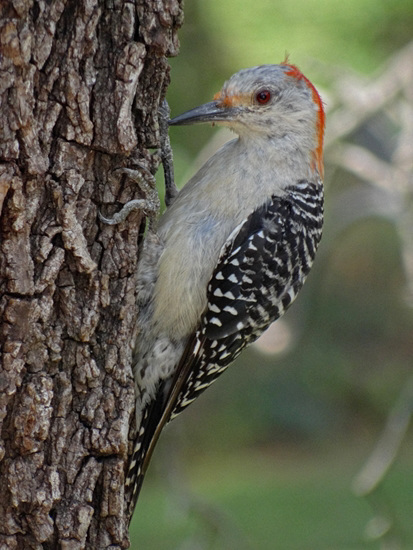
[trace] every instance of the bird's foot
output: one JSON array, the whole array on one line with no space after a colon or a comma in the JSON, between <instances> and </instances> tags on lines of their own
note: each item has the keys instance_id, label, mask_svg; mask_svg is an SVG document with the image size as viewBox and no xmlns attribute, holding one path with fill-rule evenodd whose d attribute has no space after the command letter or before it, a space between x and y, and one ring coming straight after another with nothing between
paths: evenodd
<instances>
[{"instance_id":1,"label":"bird's foot","mask_svg":"<svg viewBox=\"0 0 413 550\"><path fill-rule=\"evenodd\" d=\"M148 169L140 163L136 163L137 168L119 168L114 171L119 172L126 175L130 179L136 183L146 196L146 199L137 199L127 202L120 211L115 214L112 218L107 218L98 212L99 219L104 223L110 225L116 225L121 223L126 220L130 213L137 210L143 211L149 217L150 225L152 225L159 210L160 204L158 195L156 189L156 182L154 177Z\"/></svg>"}]
</instances>

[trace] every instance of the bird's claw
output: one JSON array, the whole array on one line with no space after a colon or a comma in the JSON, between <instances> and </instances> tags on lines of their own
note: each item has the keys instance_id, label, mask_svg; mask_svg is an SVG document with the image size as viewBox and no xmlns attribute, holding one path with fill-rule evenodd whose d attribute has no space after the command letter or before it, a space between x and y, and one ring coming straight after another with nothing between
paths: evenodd
<instances>
[{"instance_id":1,"label":"bird's claw","mask_svg":"<svg viewBox=\"0 0 413 550\"><path fill-rule=\"evenodd\" d=\"M121 167L114 170L114 172L119 172L126 175L132 181L136 182L146 197L146 199L140 199L132 200L125 204L122 209L111 218L107 218L99 212L98 215L100 220L104 223L110 225L116 225L126 220L130 213L137 210L143 210L150 219L150 225L152 225L160 208L159 198L156 189L156 180L152 173L140 162L135 163L136 168L131 168ZM168 207L172 203L178 192L174 182L172 149L170 144L168 130L168 123L170 116L170 110L167 101L164 99L159 108L160 154L164 170L165 186L165 202Z\"/></svg>"},{"instance_id":2,"label":"bird's claw","mask_svg":"<svg viewBox=\"0 0 413 550\"><path fill-rule=\"evenodd\" d=\"M127 202L119 212L115 213L112 218L107 218L98 212L99 219L104 223L108 225L116 225L124 222L131 212L138 210L144 211L146 215L150 218L150 225L155 219L160 207L160 201L155 187L156 183L155 179L151 172L141 163L135 163L138 169L122 167L115 169L114 172L119 172L125 174L128 178L137 183L139 187L146 195L147 199L135 199Z\"/></svg>"},{"instance_id":3,"label":"bird's claw","mask_svg":"<svg viewBox=\"0 0 413 550\"><path fill-rule=\"evenodd\" d=\"M137 210L144 211L151 219L156 216L156 214L158 211L158 206L152 202L145 199L136 199L130 201L126 203L120 211L114 214L112 218L107 218L103 216L99 211L98 213L99 219L104 223L108 225L116 225L121 223L126 220L130 213Z\"/></svg>"}]
</instances>

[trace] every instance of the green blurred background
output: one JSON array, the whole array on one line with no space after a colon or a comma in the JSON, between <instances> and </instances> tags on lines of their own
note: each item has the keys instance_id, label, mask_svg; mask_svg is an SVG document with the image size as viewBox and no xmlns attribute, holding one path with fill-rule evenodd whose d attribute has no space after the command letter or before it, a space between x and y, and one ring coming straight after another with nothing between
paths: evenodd
<instances>
[{"instance_id":1,"label":"green blurred background","mask_svg":"<svg viewBox=\"0 0 413 550\"><path fill-rule=\"evenodd\" d=\"M243 67L283 61L286 53L319 88L328 108L325 187L326 191L326 223L318 258L304 289L287 315L259 345L249 350L191 407L165 430L157 449L135 513L131 533L133 549L266 549L299 550L413 549L413 461L412 428L408 430L386 476L368 496L354 493L354 480L377 443L395 403L400 402L407 420L413 405L401 392L411 383L413 347L413 281L406 267L413 251L412 174L406 176L404 189L385 178L386 188L360 177L337 160L343 144L362 147L392 169L396 168L401 139L406 139L398 102L372 114L346 134L340 132L340 119L345 126L348 109L363 97L350 86L368 87L393 67L393 57L413 39L413 2L409 0L254 0L186 0L184 25L180 33L181 54L171 61L171 82L168 97L173 116L211 99L230 75ZM215 146L221 140L216 129L199 126L171 129L177 183L184 183L194 171L197 157L211 139ZM401 106L412 100L412 95L401 98Z\"/></svg>"}]
</instances>

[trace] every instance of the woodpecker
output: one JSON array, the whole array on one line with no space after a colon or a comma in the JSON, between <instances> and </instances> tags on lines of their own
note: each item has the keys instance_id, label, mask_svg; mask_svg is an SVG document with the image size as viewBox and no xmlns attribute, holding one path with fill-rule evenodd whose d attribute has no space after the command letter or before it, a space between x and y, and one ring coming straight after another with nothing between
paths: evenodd
<instances>
[{"instance_id":1,"label":"woodpecker","mask_svg":"<svg viewBox=\"0 0 413 550\"><path fill-rule=\"evenodd\" d=\"M125 485L128 512L132 515L153 449L164 426L190 404L229 366L245 347L257 339L270 324L281 316L295 299L309 272L322 234L323 216L323 141L325 118L322 100L316 89L297 67L286 60L278 65L264 65L241 70L231 77L212 101L170 120L170 126L200 123L211 123L231 128L238 136L216 152L174 198L166 211L159 219L156 231L148 234L138 267L138 335L134 351L133 366L136 390L136 438Z\"/></svg>"}]
</instances>

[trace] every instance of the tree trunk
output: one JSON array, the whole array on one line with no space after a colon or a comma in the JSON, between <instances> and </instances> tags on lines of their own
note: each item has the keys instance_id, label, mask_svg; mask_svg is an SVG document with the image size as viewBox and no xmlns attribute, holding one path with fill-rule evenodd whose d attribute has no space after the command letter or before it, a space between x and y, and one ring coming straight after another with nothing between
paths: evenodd
<instances>
[{"instance_id":1,"label":"tree trunk","mask_svg":"<svg viewBox=\"0 0 413 550\"><path fill-rule=\"evenodd\" d=\"M128 451L129 427L133 417L134 393L130 363L136 325L135 276L143 213L134 213L120 226L109 226L99 222L98 211L109 217L130 199L144 197L140 187L118 168L142 164L154 174L160 159L147 150L159 146L157 111L169 81L169 69L165 56L176 55L178 44L176 33L182 19L181 0L1 0L0 7L0 417L0 549L37 549L128 548L128 528L123 505L123 484Z\"/></svg>"}]
</instances>

